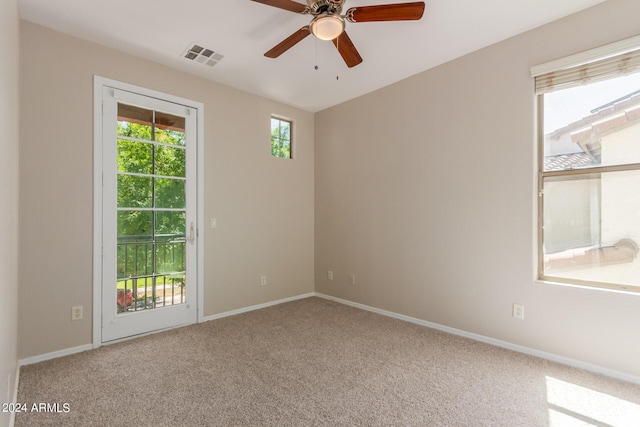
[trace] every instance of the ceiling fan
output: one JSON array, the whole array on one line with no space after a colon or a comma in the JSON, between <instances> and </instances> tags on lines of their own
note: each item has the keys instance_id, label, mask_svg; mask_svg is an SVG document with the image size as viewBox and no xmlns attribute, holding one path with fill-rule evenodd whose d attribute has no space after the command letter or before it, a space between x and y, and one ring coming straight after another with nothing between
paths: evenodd
<instances>
[{"instance_id":1,"label":"ceiling fan","mask_svg":"<svg viewBox=\"0 0 640 427\"><path fill-rule=\"evenodd\" d=\"M341 13L345 0L307 0L307 5L289 0L251 0L253 1L297 13L304 14L310 14L312 18L310 24L301 28L264 54L268 58L276 58L311 34L322 40L331 40L334 44L348 67L353 67L363 62L361 57L345 30L345 21L352 23L390 21L419 20L423 14L425 6L425 2L415 2L366 6L360 6L349 8L343 16Z\"/></svg>"}]
</instances>

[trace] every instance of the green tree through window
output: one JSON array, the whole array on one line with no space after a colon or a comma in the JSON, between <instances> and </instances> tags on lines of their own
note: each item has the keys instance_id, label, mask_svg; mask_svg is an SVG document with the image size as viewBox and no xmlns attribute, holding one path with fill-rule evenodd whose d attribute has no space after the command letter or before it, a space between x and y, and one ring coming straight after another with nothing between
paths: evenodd
<instances>
[{"instance_id":1,"label":"green tree through window","mask_svg":"<svg viewBox=\"0 0 640 427\"><path fill-rule=\"evenodd\" d=\"M117 203L119 208L117 225L118 243L118 278L134 277L148 275L152 273L176 272L184 270L184 247L185 225L185 179L185 132L151 126L151 123L140 124L127 121L118 121L118 151L117 155L118 175ZM154 208L152 212L145 208Z\"/></svg>"},{"instance_id":2,"label":"green tree through window","mask_svg":"<svg viewBox=\"0 0 640 427\"><path fill-rule=\"evenodd\" d=\"M274 157L291 158L291 130L292 122L275 118L271 117L271 152Z\"/></svg>"}]
</instances>

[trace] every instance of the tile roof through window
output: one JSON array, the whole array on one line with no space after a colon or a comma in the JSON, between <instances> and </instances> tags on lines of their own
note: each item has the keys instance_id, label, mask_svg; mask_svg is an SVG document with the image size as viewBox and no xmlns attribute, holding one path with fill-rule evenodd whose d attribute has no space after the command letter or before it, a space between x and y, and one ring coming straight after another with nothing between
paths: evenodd
<instances>
[{"instance_id":1,"label":"tile roof through window","mask_svg":"<svg viewBox=\"0 0 640 427\"><path fill-rule=\"evenodd\" d=\"M544 160L544 171L550 171L576 169L592 166L597 166L593 159L586 153L582 152L580 153L574 153L545 157Z\"/></svg>"}]
</instances>

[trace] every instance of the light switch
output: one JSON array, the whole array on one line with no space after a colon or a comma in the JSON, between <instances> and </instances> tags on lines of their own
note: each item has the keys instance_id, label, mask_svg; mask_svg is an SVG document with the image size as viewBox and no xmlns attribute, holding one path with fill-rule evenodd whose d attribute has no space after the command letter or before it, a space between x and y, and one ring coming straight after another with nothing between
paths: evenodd
<instances>
[{"instance_id":1,"label":"light switch","mask_svg":"<svg viewBox=\"0 0 640 427\"><path fill-rule=\"evenodd\" d=\"M217 228L217 218L210 218L210 228L215 229Z\"/></svg>"}]
</instances>

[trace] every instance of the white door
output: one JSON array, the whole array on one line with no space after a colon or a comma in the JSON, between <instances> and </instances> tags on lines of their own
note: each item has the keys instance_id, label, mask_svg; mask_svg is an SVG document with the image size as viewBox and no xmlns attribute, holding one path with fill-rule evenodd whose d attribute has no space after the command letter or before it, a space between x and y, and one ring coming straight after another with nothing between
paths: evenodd
<instances>
[{"instance_id":1,"label":"white door","mask_svg":"<svg viewBox=\"0 0 640 427\"><path fill-rule=\"evenodd\" d=\"M103 85L102 94L102 227L101 342L107 341L196 322L197 313L197 267L196 169L197 139L196 110L183 105Z\"/></svg>"}]
</instances>

